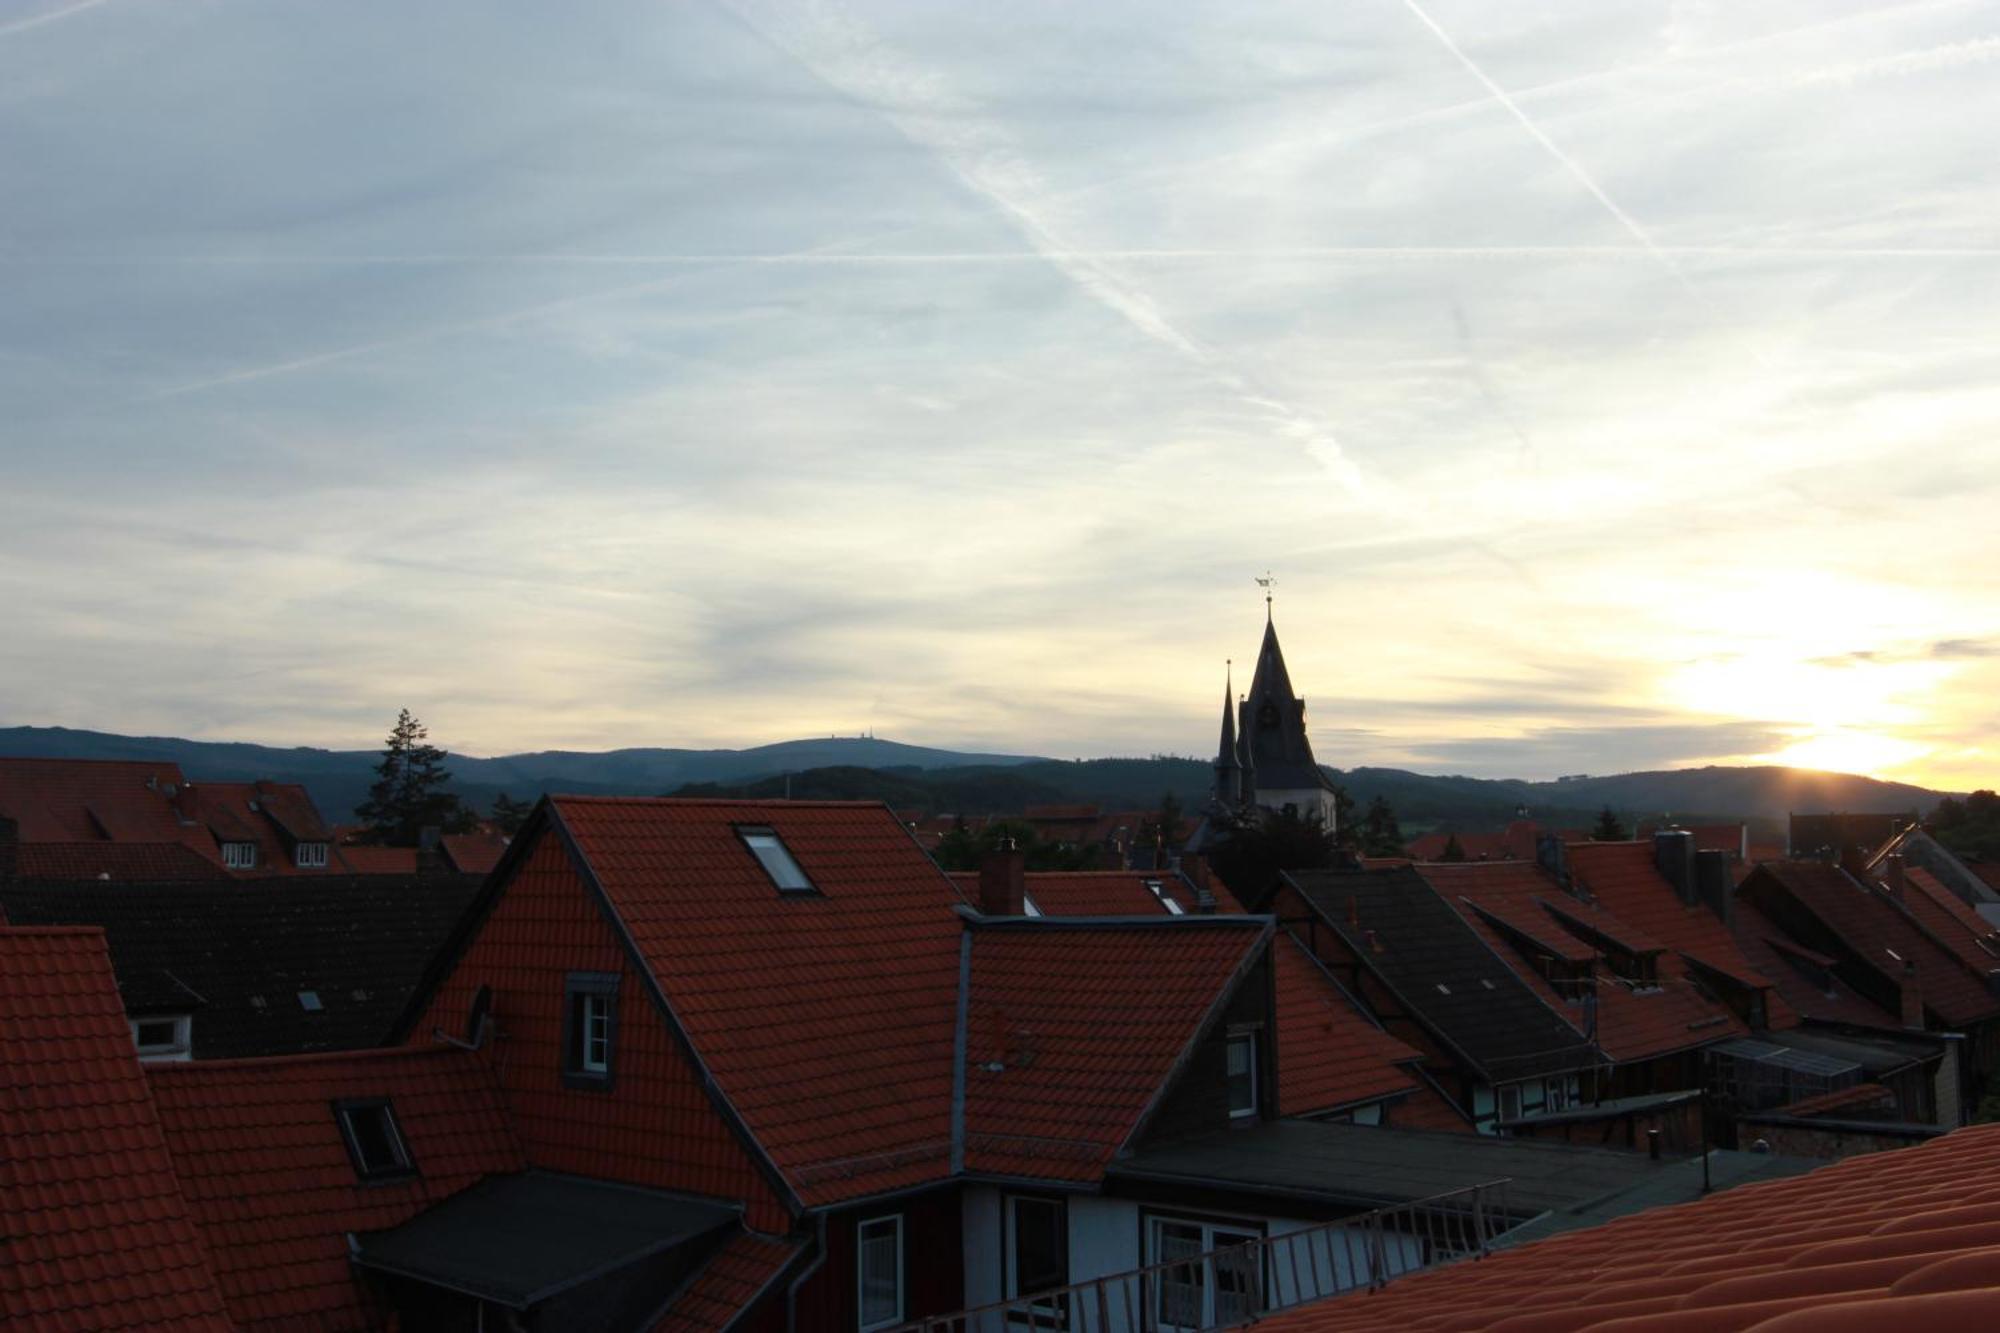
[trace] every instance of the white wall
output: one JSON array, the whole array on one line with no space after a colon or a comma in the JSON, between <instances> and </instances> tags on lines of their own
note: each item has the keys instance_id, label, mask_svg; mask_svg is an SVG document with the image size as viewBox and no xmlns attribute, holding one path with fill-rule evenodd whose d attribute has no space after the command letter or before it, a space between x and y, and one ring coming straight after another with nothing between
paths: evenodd
<instances>
[{"instance_id":1,"label":"white wall","mask_svg":"<svg viewBox=\"0 0 2000 1333\"><path fill-rule=\"evenodd\" d=\"M998 1301L1003 1297L1001 1265L1003 1253L1000 1190L989 1186L970 1186L961 1191L964 1256L965 1308L974 1308Z\"/></svg>"}]
</instances>

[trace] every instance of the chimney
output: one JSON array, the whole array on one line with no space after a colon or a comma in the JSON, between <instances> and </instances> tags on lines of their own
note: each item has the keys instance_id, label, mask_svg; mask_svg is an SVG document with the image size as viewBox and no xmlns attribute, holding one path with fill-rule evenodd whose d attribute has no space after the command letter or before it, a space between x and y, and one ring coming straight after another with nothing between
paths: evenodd
<instances>
[{"instance_id":1,"label":"chimney","mask_svg":"<svg viewBox=\"0 0 2000 1333\"><path fill-rule=\"evenodd\" d=\"M1566 847L1559 832L1545 832L1538 835L1536 842L1536 858L1538 865L1558 881L1563 888L1568 889L1570 881L1567 859Z\"/></svg>"},{"instance_id":2,"label":"chimney","mask_svg":"<svg viewBox=\"0 0 2000 1333\"><path fill-rule=\"evenodd\" d=\"M17 876L19 839L17 822L9 817L0 814L0 883L12 882Z\"/></svg>"},{"instance_id":3,"label":"chimney","mask_svg":"<svg viewBox=\"0 0 2000 1333\"><path fill-rule=\"evenodd\" d=\"M1710 910L1726 925L1732 924L1733 882L1729 853L1718 850L1698 850L1695 855L1695 878L1698 900Z\"/></svg>"},{"instance_id":4,"label":"chimney","mask_svg":"<svg viewBox=\"0 0 2000 1333\"><path fill-rule=\"evenodd\" d=\"M1904 959L1902 968L1900 993L1901 1001L1901 1022L1904 1027L1922 1031L1925 1027L1923 998L1917 977L1917 965L1913 959Z\"/></svg>"},{"instance_id":5,"label":"chimney","mask_svg":"<svg viewBox=\"0 0 2000 1333\"><path fill-rule=\"evenodd\" d=\"M1183 878L1194 887L1197 914L1214 914L1218 902L1212 890L1209 868L1205 858L1197 854L1187 854L1180 858L1178 868Z\"/></svg>"},{"instance_id":6,"label":"chimney","mask_svg":"<svg viewBox=\"0 0 2000 1333\"><path fill-rule=\"evenodd\" d=\"M1906 901L1907 887L1904 856L1899 851L1888 855L1885 859L1883 880L1889 894L1899 902Z\"/></svg>"},{"instance_id":7,"label":"chimney","mask_svg":"<svg viewBox=\"0 0 2000 1333\"><path fill-rule=\"evenodd\" d=\"M1698 901L1695 877L1695 850L1693 833L1684 830L1670 829L1654 833L1654 852L1656 868L1672 885L1678 897L1684 904L1693 905Z\"/></svg>"},{"instance_id":8,"label":"chimney","mask_svg":"<svg viewBox=\"0 0 2000 1333\"><path fill-rule=\"evenodd\" d=\"M980 911L987 916L1019 917L1025 914L1025 853L1018 849L1012 839L1005 839L1000 846L988 852L982 861L980 869L979 896Z\"/></svg>"}]
</instances>

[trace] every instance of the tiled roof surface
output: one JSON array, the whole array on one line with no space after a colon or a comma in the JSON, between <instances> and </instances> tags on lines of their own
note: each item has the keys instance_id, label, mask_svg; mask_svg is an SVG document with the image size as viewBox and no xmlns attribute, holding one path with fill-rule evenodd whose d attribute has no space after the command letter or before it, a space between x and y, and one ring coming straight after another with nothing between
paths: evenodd
<instances>
[{"instance_id":1,"label":"tiled roof surface","mask_svg":"<svg viewBox=\"0 0 2000 1333\"><path fill-rule=\"evenodd\" d=\"M497 865L507 846L507 840L497 834L485 832L462 834L447 834L440 839L440 847L454 869L461 873L483 875L489 873Z\"/></svg>"},{"instance_id":2,"label":"tiled roof surface","mask_svg":"<svg viewBox=\"0 0 2000 1333\"><path fill-rule=\"evenodd\" d=\"M1032 872L1023 877L1027 896L1042 914L1049 916L1156 916L1170 913L1148 884L1159 883L1162 892L1189 913L1195 909L1196 892L1183 877L1172 871L1116 870ZM978 872L950 872L950 877L969 903L977 904L980 877ZM1238 912L1242 910L1227 888L1217 883L1211 884L1217 912Z\"/></svg>"},{"instance_id":3,"label":"tiled roof surface","mask_svg":"<svg viewBox=\"0 0 2000 1333\"><path fill-rule=\"evenodd\" d=\"M109 840L157 843L176 842L199 848L200 829L181 824L166 790L180 791L187 785L177 766L169 762L0 758L0 814L16 820L21 842Z\"/></svg>"},{"instance_id":4,"label":"tiled roof surface","mask_svg":"<svg viewBox=\"0 0 2000 1333\"><path fill-rule=\"evenodd\" d=\"M1268 1333L1309 1333L1393 1329L1411 1333L1490 1329L1494 1333L1721 1333L1870 1333L1900 1329L1937 1333L1974 1333L2000 1326L2000 1126L1961 1130L1920 1147L1856 1157L1792 1179L1745 1185L1697 1202L1659 1209L1393 1282L1379 1291L1317 1303L1259 1321Z\"/></svg>"},{"instance_id":5,"label":"tiled roof surface","mask_svg":"<svg viewBox=\"0 0 2000 1333\"><path fill-rule=\"evenodd\" d=\"M419 864L418 850L414 848L377 846L368 844L343 844L330 849L330 858L336 858L348 873L362 875L416 875Z\"/></svg>"},{"instance_id":6,"label":"tiled roof surface","mask_svg":"<svg viewBox=\"0 0 2000 1333\"><path fill-rule=\"evenodd\" d=\"M767 1292L801 1250L803 1243L740 1232L714 1254L653 1328L653 1333L716 1333L727 1326L753 1302Z\"/></svg>"},{"instance_id":7,"label":"tiled roof surface","mask_svg":"<svg viewBox=\"0 0 2000 1333\"><path fill-rule=\"evenodd\" d=\"M1890 1109L1894 1109L1895 1097L1890 1090L1878 1083L1866 1082L1804 1098L1774 1109L1773 1114L1798 1117L1826 1116L1835 1113L1880 1104Z\"/></svg>"},{"instance_id":8,"label":"tiled roof surface","mask_svg":"<svg viewBox=\"0 0 2000 1333\"><path fill-rule=\"evenodd\" d=\"M97 880L155 882L229 879L229 874L222 866L182 843L125 843L101 841L21 843L16 850L16 876L23 880Z\"/></svg>"},{"instance_id":9,"label":"tiled roof surface","mask_svg":"<svg viewBox=\"0 0 2000 1333\"><path fill-rule=\"evenodd\" d=\"M101 935L95 930L0 928L0 1324L19 1330L226 1330L230 1327L202 1238L180 1187L114 985Z\"/></svg>"},{"instance_id":10,"label":"tiled roof surface","mask_svg":"<svg viewBox=\"0 0 2000 1333\"><path fill-rule=\"evenodd\" d=\"M1867 964L1900 986L1901 967L1887 952L1916 963L1924 1004L1950 1024L1971 1024L2000 1015L2000 1002L1958 956L1936 941L1884 893L1861 885L1835 865L1818 862L1782 861L1760 866L1759 875L1776 883L1842 939ZM1755 877L1745 887L1759 883Z\"/></svg>"},{"instance_id":11,"label":"tiled roof surface","mask_svg":"<svg viewBox=\"0 0 2000 1333\"><path fill-rule=\"evenodd\" d=\"M1275 940L1271 949L1276 983L1279 1093L1279 1114L1302 1115L1418 1091L1418 1082L1406 1066L1422 1057L1419 1052L1384 1031L1361 1013L1299 942L1287 934Z\"/></svg>"},{"instance_id":12,"label":"tiled roof surface","mask_svg":"<svg viewBox=\"0 0 2000 1333\"><path fill-rule=\"evenodd\" d=\"M1414 866L1389 870L1357 872L1320 871L1292 872L1287 876L1316 914L1320 928L1334 931L1363 966L1377 975L1427 1027L1496 1082L1582 1067L1598 1060L1578 1029L1548 1004L1458 913L1432 890Z\"/></svg>"},{"instance_id":13,"label":"tiled roof surface","mask_svg":"<svg viewBox=\"0 0 2000 1333\"><path fill-rule=\"evenodd\" d=\"M1252 960L1270 934L1267 924L1239 916L1182 917L1133 927L1066 926L1053 920L972 929L966 1059L965 1164L969 1171L1092 1181L1129 1136L1235 975Z\"/></svg>"},{"instance_id":14,"label":"tiled roof surface","mask_svg":"<svg viewBox=\"0 0 2000 1333\"><path fill-rule=\"evenodd\" d=\"M1508 958L1551 1007L1566 1013L1580 1013L1582 1004L1567 1002L1484 913L1505 922L1562 958L1590 960L1596 953L1561 924L1566 919L1638 950L1656 946L1600 903L1590 904L1571 897L1536 864L1520 862L1420 865L1418 873L1504 956ZM1657 958L1659 987L1638 990L1601 967L1597 969L1597 1043L1615 1061L1638 1061L1749 1031L1727 1008L1698 990L1679 957L1670 954Z\"/></svg>"},{"instance_id":15,"label":"tiled roof surface","mask_svg":"<svg viewBox=\"0 0 2000 1333\"><path fill-rule=\"evenodd\" d=\"M1902 901L1919 923L1973 970L1981 972L2000 967L2000 957L1980 942L1999 943L1995 928L1926 869L1912 866L1905 871L1905 891Z\"/></svg>"},{"instance_id":16,"label":"tiled roof surface","mask_svg":"<svg viewBox=\"0 0 2000 1333\"><path fill-rule=\"evenodd\" d=\"M1789 1007L1807 1018L1892 1028L1900 1026L1900 1018L1861 995L1831 971L1837 960L1827 958L1794 942L1753 904L1739 895L1732 908L1732 928L1741 949L1761 975L1770 979ZM1817 971L1827 979L1824 988L1791 960L1804 954L1822 965Z\"/></svg>"},{"instance_id":17,"label":"tiled roof surface","mask_svg":"<svg viewBox=\"0 0 2000 1333\"><path fill-rule=\"evenodd\" d=\"M1638 839L1642 841L1650 839L1656 831L1674 830L1691 834L1697 850L1723 851L1733 858L1743 857L1747 843L1747 826L1741 823L1706 824L1701 825L1641 823L1637 830Z\"/></svg>"},{"instance_id":18,"label":"tiled roof surface","mask_svg":"<svg viewBox=\"0 0 2000 1333\"><path fill-rule=\"evenodd\" d=\"M437 948L444 942L472 899L477 881L455 875L412 880L286 877L282 879L161 884L89 883L0 885L0 902L16 924L102 926L125 1003L132 1012L183 1012L193 1014L192 1039L197 1059L373 1047L386 1038ZM308 1009L299 997L305 991L317 997L319 1009Z\"/></svg>"},{"instance_id":19,"label":"tiled roof surface","mask_svg":"<svg viewBox=\"0 0 2000 1333\"><path fill-rule=\"evenodd\" d=\"M1770 985L1740 949L1728 927L1707 906L1683 904L1670 882L1657 869L1651 842L1588 842L1569 845L1567 855L1573 874L1607 910L1667 946L1747 985ZM1794 1025L1799 1020L1780 995L1772 995L1768 1007L1768 1025L1776 1029Z\"/></svg>"},{"instance_id":20,"label":"tiled roof surface","mask_svg":"<svg viewBox=\"0 0 2000 1333\"><path fill-rule=\"evenodd\" d=\"M346 1233L393 1227L488 1175L518 1171L526 1165L509 1126L504 1102L483 1055L427 1045L343 1055L154 1065L147 1070L172 1154L193 1211L207 1239L215 1273L235 1322L244 1329L372 1330L384 1321L349 1268ZM337 1099L387 1097L417 1174L363 1183L356 1175L331 1106Z\"/></svg>"},{"instance_id":21,"label":"tiled roof surface","mask_svg":"<svg viewBox=\"0 0 2000 1333\"><path fill-rule=\"evenodd\" d=\"M725 1096L806 1204L827 1203L942 1178L948 1170L960 921L949 909L961 896L884 807L841 803L689 801L556 797L553 804ZM814 886L812 894L781 894L734 829L740 824L773 828Z\"/></svg>"},{"instance_id":22,"label":"tiled roof surface","mask_svg":"<svg viewBox=\"0 0 2000 1333\"><path fill-rule=\"evenodd\" d=\"M179 803L183 813L198 820L211 832L216 843L246 841L256 844L256 864L245 872L260 877L297 875L316 876L339 871L330 847L327 867L299 867L292 848L296 842L331 843L332 835L302 784L261 781L255 782L204 782L191 784L181 792Z\"/></svg>"}]
</instances>

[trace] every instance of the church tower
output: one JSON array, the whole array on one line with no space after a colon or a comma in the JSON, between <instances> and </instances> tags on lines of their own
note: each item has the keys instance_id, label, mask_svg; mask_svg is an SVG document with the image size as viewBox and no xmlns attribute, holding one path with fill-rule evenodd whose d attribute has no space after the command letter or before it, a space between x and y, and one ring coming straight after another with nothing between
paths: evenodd
<instances>
[{"instance_id":1,"label":"church tower","mask_svg":"<svg viewBox=\"0 0 2000 1333\"><path fill-rule=\"evenodd\" d=\"M1317 818L1330 832L1335 826L1334 787L1315 760L1307 733L1305 702L1294 693L1277 635L1267 593L1267 624L1249 691L1239 704L1235 728L1241 776L1240 801L1274 811L1289 809L1306 818Z\"/></svg>"}]
</instances>

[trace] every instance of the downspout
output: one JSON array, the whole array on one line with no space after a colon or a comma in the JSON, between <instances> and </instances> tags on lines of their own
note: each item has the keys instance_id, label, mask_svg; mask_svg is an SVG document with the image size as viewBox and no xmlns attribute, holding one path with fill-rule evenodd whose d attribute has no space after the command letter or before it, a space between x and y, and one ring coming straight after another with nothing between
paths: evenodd
<instances>
[{"instance_id":1,"label":"downspout","mask_svg":"<svg viewBox=\"0 0 2000 1333\"><path fill-rule=\"evenodd\" d=\"M786 1333L797 1333L796 1304L800 1288L818 1272L825 1262L827 1254L826 1233L826 1213L820 1213L817 1217L817 1229L814 1241L816 1252L812 1262L794 1278L787 1288L786 1303Z\"/></svg>"}]
</instances>

